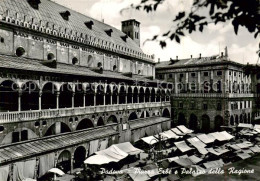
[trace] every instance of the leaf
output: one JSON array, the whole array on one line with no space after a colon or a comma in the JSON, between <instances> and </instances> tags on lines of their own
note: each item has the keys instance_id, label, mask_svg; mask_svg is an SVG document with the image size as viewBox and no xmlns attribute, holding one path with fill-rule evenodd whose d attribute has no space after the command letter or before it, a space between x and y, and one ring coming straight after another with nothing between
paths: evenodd
<instances>
[{"instance_id":1,"label":"leaf","mask_svg":"<svg viewBox=\"0 0 260 181\"><path fill-rule=\"evenodd\" d=\"M179 43L180 43L180 39L179 36L176 35L175 38L176 42Z\"/></svg>"},{"instance_id":2,"label":"leaf","mask_svg":"<svg viewBox=\"0 0 260 181\"><path fill-rule=\"evenodd\" d=\"M160 44L161 48L167 47L165 46L167 45L165 41L160 41Z\"/></svg>"},{"instance_id":3,"label":"leaf","mask_svg":"<svg viewBox=\"0 0 260 181\"><path fill-rule=\"evenodd\" d=\"M238 25L238 23L236 17L232 22L234 29L236 36L238 32L239 23Z\"/></svg>"},{"instance_id":4,"label":"leaf","mask_svg":"<svg viewBox=\"0 0 260 181\"><path fill-rule=\"evenodd\" d=\"M163 34L162 36L168 36L170 32L169 30L168 32Z\"/></svg>"},{"instance_id":5,"label":"leaf","mask_svg":"<svg viewBox=\"0 0 260 181\"><path fill-rule=\"evenodd\" d=\"M152 41L156 39L157 39L158 35L155 35L152 39Z\"/></svg>"},{"instance_id":6,"label":"leaf","mask_svg":"<svg viewBox=\"0 0 260 181\"><path fill-rule=\"evenodd\" d=\"M203 32L203 25L200 24L199 29L199 31Z\"/></svg>"},{"instance_id":7,"label":"leaf","mask_svg":"<svg viewBox=\"0 0 260 181\"><path fill-rule=\"evenodd\" d=\"M177 35L185 36L183 32L179 31L175 33L179 34Z\"/></svg>"},{"instance_id":8,"label":"leaf","mask_svg":"<svg viewBox=\"0 0 260 181\"><path fill-rule=\"evenodd\" d=\"M257 37L259 33L259 31L255 33L254 38L258 38ZM259 45L260 47L260 44Z\"/></svg>"},{"instance_id":9,"label":"leaf","mask_svg":"<svg viewBox=\"0 0 260 181\"><path fill-rule=\"evenodd\" d=\"M170 38L172 41L175 37L175 34L173 34L175 33L171 34Z\"/></svg>"},{"instance_id":10,"label":"leaf","mask_svg":"<svg viewBox=\"0 0 260 181\"><path fill-rule=\"evenodd\" d=\"M178 12L180 13L176 16L175 20L172 21L175 21L182 19L185 15L185 12Z\"/></svg>"}]
</instances>

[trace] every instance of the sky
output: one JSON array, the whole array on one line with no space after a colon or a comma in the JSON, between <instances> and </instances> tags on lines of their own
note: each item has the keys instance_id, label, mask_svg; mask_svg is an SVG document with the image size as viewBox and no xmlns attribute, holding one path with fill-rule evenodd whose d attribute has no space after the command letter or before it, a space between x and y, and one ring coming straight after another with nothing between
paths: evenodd
<instances>
[{"instance_id":1,"label":"sky","mask_svg":"<svg viewBox=\"0 0 260 181\"><path fill-rule=\"evenodd\" d=\"M180 11L189 11L193 0L166 0L165 3L158 7L157 11L148 14L145 12L132 9L126 10L120 15L121 10L130 6L130 4L138 4L141 0L52 0L58 3L98 20L104 20L104 22L118 29L121 29L121 21L134 18L141 23L141 28L140 32L141 40L141 47L146 54L155 54L155 61L167 61L171 58L175 59L177 55L179 59L188 58L192 55L194 57L198 57L201 52L202 56L210 56L219 54L220 52L224 52L224 49L227 45L229 58L234 61L245 64L247 63L256 64L258 58L256 52L259 45L259 38L255 39L253 35L248 32L246 28L240 26L239 28L238 35L235 35L231 22L214 25L216 24L209 24L207 28L202 33L198 31L191 34L186 33L186 36L181 38L181 43L179 44L174 41L167 41L167 47L163 49L160 46L158 42L153 42L149 41L144 44L145 40L150 39L155 35L167 32L172 25L172 21L177 13Z\"/></svg>"}]
</instances>

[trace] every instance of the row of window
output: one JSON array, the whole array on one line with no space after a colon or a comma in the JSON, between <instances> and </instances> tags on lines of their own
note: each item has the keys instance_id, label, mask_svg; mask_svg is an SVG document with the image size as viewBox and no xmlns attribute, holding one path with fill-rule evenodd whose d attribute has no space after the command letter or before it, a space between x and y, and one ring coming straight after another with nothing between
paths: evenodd
<instances>
[{"instance_id":1,"label":"row of window","mask_svg":"<svg viewBox=\"0 0 260 181\"><path fill-rule=\"evenodd\" d=\"M207 72L203 72L204 77L208 77L209 76L209 72L205 71ZM217 71L216 74L218 76L222 76L222 71ZM196 77L196 73L194 72L192 72L190 73L191 77ZM169 75L168 73L168 78L173 78L173 74L171 72ZM179 78L183 78L184 77L184 73L180 73L179 76ZM164 79L164 75L163 74L159 74L159 78L162 79Z\"/></svg>"},{"instance_id":2,"label":"row of window","mask_svg":"<svg viewBox=\"0 0 260 181\"><path fill-rule=\"evenodd\" d=\"M190 108L191 110L198 109L199 109L199 106L198 108L197 103L193 102L190 103ZM222 105L219 101L216 106L216 110L220 111L221 109L222 111ZM207 110L208 110L208 104L204 102L202 105L202 108L200 109ZM179 109L183 109L184 107L184 106L183 102L179 102L178 107Z\"/></svg>"},{"instance_id":3,"label":"row of window","mask_svg":"<svg viewBox=\"0 0 260 181\"><path fill-rule=\"evenodd\" d=\"M231 103L231 110L241 109L250 108L252 107L251 102L251 101L241 101L240 103L238 102ZM242 103L244 102L244 104ZM240 108L239 106L240 104Z\"/></svg>"}]
</instances>

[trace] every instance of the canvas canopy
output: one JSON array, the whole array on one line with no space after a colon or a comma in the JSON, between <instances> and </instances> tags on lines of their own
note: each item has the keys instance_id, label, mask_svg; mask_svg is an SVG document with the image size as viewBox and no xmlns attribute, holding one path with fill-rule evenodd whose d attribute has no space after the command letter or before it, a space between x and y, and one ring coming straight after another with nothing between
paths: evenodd
<instances>
[{"instance_id":1,"label":"canvas canopy","mask_svg":"<svg viewBox=\"0 0 260 181\"><path fill-rule=\"evenodd\" d=\"M196 137L192 137L194 138L187 139L188 142L192 144L196 149L197 147L197 149L200 153L204 155L208 153L209 152L205 149L206 145L207 144L205 144Z\"/></svg>"},{"instance_id":2,"label":"canvas canopy","mask_svg":"<svg viewBox=\"0 0 260 181\"><path fill-rule=\"evenodd\" d=\"M253 125L252 124L240 123L239 123L238 127L243 128L253 128Z\"/></svg>"},{"instance_id":3,"label":"canvas canopy","mask_svg":"<svg viewBox=\"0 0 260 181\"><path fill-rule=\"evenodd\" d=\"M144 151L135 147L129 142L125 142L125 143L116 144L113 146L117 146L116 147L130 155L136 155L141 153L144 152Z\"/></svg>"},{"instance_id":4,"label":"canvas canopy","mask_svg":"<svg viewBox=\"0 0 260 181\"><path fill-rule=\"evenodd\" d=\"M180 136L183 136L187 134L181 132L179 129L175 128L171 129L171 131L172 131L176 134Z\"/></svg>"},{"instance_id":5,"label":"canvas canopy","mask_svg":"<svg viewBox=\"0 0 260 181\"><path fill-rule=\"evenodd\" d=\"M237 153L237 156L244 160L251 157L248 153Z\"/></svg>"},{"instance_id":6,"label":"canvas canopy","mask_svg":"<svg viewBox=\"0 0 260 181\"><path fill-rule=\"evenodd\" d=\"M118 162L118 159L114 159L111 157L110 157L103 155L94 155L88 158L84 161L85 164L96 165L100 165L107 164L113 162Z\"/></svg>"},{"instance_id":7,"label":"canvas canopy","mask_svg":"<svg viewBox=\"0 0 260 181\"><path fill-rule=\"evenodd\" d=\"M242 149L251 147L252 146L254 145L252 143L248 141L244 141L244 142L236 144L236 146L237 146Z\"/></svg>"},{"instance_id":8,"label":"canvas canopy","mask_svg":"<svg viewBox=\"0 0 260 181\"><path fill-rule=\"evenodd\" d=\"M177 139L181 137L175 134L175 133L170 130L160 133L161 135L168 138L169 139Z\"/></svg>"},{"instance_id":9,"label":"canvas canopy","mask_svg":"<svg viewBox=\"0 0 260 181\"><path fill-rule=\"evenodd\" d=\"M228 149L222 148L221 147L216 149L211 148L207 148L208 152L209 152L217 156L219 156L229 151Z\"/></svg>"},{"instance_id":10,"label":"canvas canopy","mask_svg":"<svg viewBox=\"0 0 260 181\"><path fill-rule=\"evenodd\" d=\"M204 165L206 169L213 168L219 168L223 166L224 164L223 160L221 158L220 160L212 161L206 162L208 163L203 163L203 165Z\"/></svg>"},{"instance_id":11,"label":"canvas canopy","mask_svg":"<svg viewBox=\"0 0 260 181\"><path fill-rule=\"evenodd\" d=\"M255 124L254 129L260 129L260 125L259 124Z\"/></svg>"},{"instance_id":12,"label":"canvas canopy","mask_svg":"<svg viewBox=\"0 0 260 181\"><path fill-rule=\"evenodd\" d=\"M202 135L198 135L197 138L199 138L202 142L206 144L213 143L215 140L215 138L211 136L204 134L200 134Z\"/></svg>"},{"instance_id":13,"label":"canvas canopy","mask_svg":"<svg viewBox=\"0 0 260 181\"><path fill-rule=\"evenodd\" d=\"M219 133L225 136L227 140L233 139L234 137L234 136L230 134L225 131L223 131Z\"/></svg>"},{"instance_id":14,"label":"canvas canopy","mask_svg":"<svg viewBox=\"0 0 260 181\"><path fill-rule=\"evenodd\" d=\"M141 138L141 140L142 140L147 143L147 144L152 145L158 142L160 140L157 139L153 136L149 136L147 137Z\"/></svg>"},{"instance_id":15,"label":"canvas canopy","mask_svg":"<svg viewBox=\"0 0 260 181\"><path fill-rule=\"evenodd\" d=\"M208 134L212 136L217 140L220 141L224 141L228 140L224 135L218 132L215 132L213 133Z\"/></svg>"},{"instance_id":16,"label":"canvas canopy","mask_svg":"<svg viewBox=\"0 0 260 181\"><path fill-rule=\"evenodd\" d=\"M184 133L184 134L188 134L193 133L193 130L191 130L187 128L183 125L180 125L176 127Z\"/></svg>"},{"instance_id":17,"label":"canvas canopy","mask_svg":"<svg viewBox=\"0 0 260 181\"><path fill-rule=\"evenodd\" d=\"M184 167L188 167L194 164L193 163L189 158L177 158L179 159L174 159L173 162L177 163L179 165Z\"/></svg>"},{"instance_id":18,"label":"canvas canopy","mask_svg":"<svg viewBox=\"0 0 260 181\"><path fill-rule=\"evenodd\" d=\"M194 155L193 155L189 157L190 160L195 164L196 164L202 161L202 159Z\"/></svg>"},{"instance_id":19,"label":"canvas canopy","mask_svg":"<svg viewBox=\"0 0 260 181\"><path fill-rule=\"evenodd\" d=\"M193 149L194 148L189 147L186 143L185 141L179 141L181 142L176 142L174 143L178 149L182 152L186 152Z\"/></svg>"},{"instance_id":20,"label":"canvas canopy","mask_svg":"<svg viewBox=\"0 0 260 181\"><path fill-rule=\"evenodd\" d=\"M260 147L258 145L254 145L256 146L250 148L250 150L251 150L255 153L259 153L260 151Z\"/></svg>"}]
</instances>

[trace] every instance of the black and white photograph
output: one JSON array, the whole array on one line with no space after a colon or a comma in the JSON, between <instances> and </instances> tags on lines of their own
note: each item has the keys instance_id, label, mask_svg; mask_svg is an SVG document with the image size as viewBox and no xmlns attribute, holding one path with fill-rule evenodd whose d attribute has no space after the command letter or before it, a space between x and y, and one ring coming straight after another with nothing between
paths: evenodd
<instances>
[{"instance_id":1,"label":"black and white photograph","mask_svg":"<svg viewBox=\"0 0 260 181\"><path fill-rule=\"evenodd\" d=\"M0 181L229 181L260 181L260 0L0 0Z\"/></svg>"}]
</instances>

